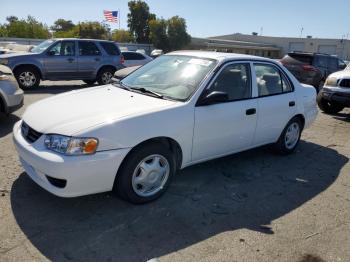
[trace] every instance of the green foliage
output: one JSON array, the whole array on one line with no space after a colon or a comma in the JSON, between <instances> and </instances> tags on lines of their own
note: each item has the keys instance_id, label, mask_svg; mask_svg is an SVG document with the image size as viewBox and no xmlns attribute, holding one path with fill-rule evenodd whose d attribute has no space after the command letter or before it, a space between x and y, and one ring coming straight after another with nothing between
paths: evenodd
<instances>
[{"instance_id":1,"label":"green foliage","mask_svg":"<svg viewBox=\"0 0 350 262\"><path fill-rule=\"evenodd\" d=\"M121 30L114 30L112 33L112 40L118 42L122 43L133 42L133 38L130 32L127 30L119 29Z\"/></svg>"},{"instance_id":2,"label":"green foliage","mask_svg":"<svg viewBox=\"0 0 350 262\"><path fill-rule=\"evenodd\" d=\"M50 27L50 29L56 33L59 32L67 32L72 30L75 26L75 25L71 20L59 19L55 21L53 26Z\"/></svg>"},{"instance_id":3,"label":"green foliage","mask_svg":"<svg viewBox=\"0 0 350 262\"><path fill-rule=\"evenodd\" d=\"M150 34L149 37L151 42L156 48L161 49L167 52L170 49L169 44L167 33L167 21L163 19L157 19L149 21Z\"/></svg>"},{"instance_id":4,"label":"green foliage","mask_svg":"<svg viewBox=\"0 0 350 262\"><path fill-rule=\"evenodd\" d=\"M128 5L130 13L128 15L128 24L129 30L130 32L138 43L149 43L149 35L150 31L149 26L149 20L153 20L157 19L155 14L151 14L149 10L149 6L144 1L140 0L134 0L128 2Z\"/></svg>"},{"instance_id":5,"label":"green foliage","mask_svg":"<svg viewBox=\"0 0 350 262\"><path fill-rule=\"evenodd\" d=\"M172 50L177 50L182 48L189 44L191 40L191 36L187 33L187 30L186 21L182 18L178 16L174 16L168 20L168 38L171 51Z\"/></svg>"},{"instance_id":6,"label":"green foliage","mask_svg":"<svg viewBox=\"0 0 350 262\"><path fill-rule=\"evenodd\" d=\"M16 16L11 16L6 18L8 23L1 25L0 26L0 35L3 36L11 37L28 38L40 38L42 39L49 38L50 34L48 28L45 24L38 22L34 17L30 16L28 16L26 20L24 19L19 20Z\"/></svg>"},{"instance_id":7,"label":"green foliage","mask_svg":"<svg viewBox=\"0 0 350 262\"><path fill-rule=\"evenodd\" d=\"M80 38L84 38L103 39L109 39L109 36L110 30L109 26L103 23L87 21L88 22L82 22L77 25L78 29L78 34Z\"/></svg>"}]
</instances>

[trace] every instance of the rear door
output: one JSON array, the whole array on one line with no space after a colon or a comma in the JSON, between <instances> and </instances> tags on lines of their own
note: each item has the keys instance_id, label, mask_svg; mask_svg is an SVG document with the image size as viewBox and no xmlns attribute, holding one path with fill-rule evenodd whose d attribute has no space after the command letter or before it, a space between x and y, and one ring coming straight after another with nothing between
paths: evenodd
<instances>
[{"instance_id":1,"label":"rear door","mask_svg":"<svg viewBox=\"0 0 350 262\"><path fill-rule=\"evenodd\" d=\"M256 83L258 91L257 126L254 142L255 146L276 142L288 122L296 113L296 109L297 103L292 83L279 67L267 62L262 63L254 63L253 75L256 79Z\"/></svg>"},{"instance_id":2,"label":"rear door","mask_svg":"<svg viewBox=\"0 0 350 262\"><path fill-rule=\"evenodd\" d=\"M102 56L101 52L96 44L92 41L78 41L78 61L79 77L82 79L92 79L96 78L96 74L98 69L99 69L102 62Z\"/></svg>"},{"instance_id":3,"label":"rear door","mask_svg":"<svg viewBox=\"0 0 350 262\"><path fill-rule=\"evenodd\" d=\"M78 67L76 53L76 41L72 40L68 40L64 41L59 41L54 45L48 49L44 58L44 70L45 78L48 79L61 80L65 80L76 79L78 75Z\"/></svg>"}]
</instances>

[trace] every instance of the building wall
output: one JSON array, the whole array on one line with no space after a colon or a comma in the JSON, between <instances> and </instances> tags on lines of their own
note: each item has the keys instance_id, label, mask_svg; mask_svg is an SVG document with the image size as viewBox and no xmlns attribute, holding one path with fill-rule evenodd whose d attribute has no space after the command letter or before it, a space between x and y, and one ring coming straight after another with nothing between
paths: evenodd
<instances>
[{"instance_id":1,"label":"building wall","mask_svg":"<svg viewBox=\"0 0 350 262\"><path fill-rule=\"evenodd\" d=\"M226 35L220 36L210 37L210 39L220 39L238 41L259 42L257 43L273 44L281 48L281 54L282 56L291 51L319 52L324 52L336 55L346 60L350 60L350 40L332 39L310 38L298 38L278 37L274 37L254 35L234 34L230 35ZM302 46L304 50L294 50L297 49L301 49Z\"/></svg>"}]
</instances>

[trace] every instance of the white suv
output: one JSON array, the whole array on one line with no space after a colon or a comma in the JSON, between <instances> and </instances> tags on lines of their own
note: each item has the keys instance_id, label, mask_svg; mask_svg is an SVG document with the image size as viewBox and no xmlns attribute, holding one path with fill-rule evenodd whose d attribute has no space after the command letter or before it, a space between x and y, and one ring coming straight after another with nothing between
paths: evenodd
<instances>
[{"instance_id":1,"label":"white suv","mask_svg":"<svg viewBox=\"0 0 350 262\"><path fill-rule=\"evenodd\" d=\"M326 113L338 113L346 107L350 107L350 63L345 70L336 72L328 76L328 77L323 88L319 93L317 97L317 101L320 109Z\"/></svg>"}]
</instances>

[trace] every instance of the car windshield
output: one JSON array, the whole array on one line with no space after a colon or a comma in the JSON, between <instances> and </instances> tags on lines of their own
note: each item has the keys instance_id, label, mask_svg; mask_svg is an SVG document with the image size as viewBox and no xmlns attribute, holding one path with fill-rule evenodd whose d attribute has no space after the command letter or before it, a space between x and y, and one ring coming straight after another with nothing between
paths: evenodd
<instances>
[{"instance_id":1,"label":"car windshield","mask_svg":"<svg viewBox=\"0 0 350 262\"><path fill-rule=\"evenodd\" d=\"M195 91L198 87L200 83L204 78L215 66L217 62L216 60L188 56L176 55L166 55L158 58L143 66L122 80L122 84L130 88L137 89L146 89L150 91L155 92L163 96L163 97L181 101L187 100Z\"/></svg>"},{"instance_id":2,"label":"car windshield","mask_svg":"<svg viewBox=\"0 0 350 262\"><path fill-rule=\"evenodd\" d=\"M31 52L36 53L40 53L46 50L54 41L55 40L47 40L41 43L37 46L31 49Z\"/></svg>"}]
</instances>

